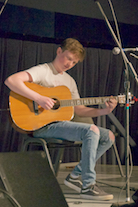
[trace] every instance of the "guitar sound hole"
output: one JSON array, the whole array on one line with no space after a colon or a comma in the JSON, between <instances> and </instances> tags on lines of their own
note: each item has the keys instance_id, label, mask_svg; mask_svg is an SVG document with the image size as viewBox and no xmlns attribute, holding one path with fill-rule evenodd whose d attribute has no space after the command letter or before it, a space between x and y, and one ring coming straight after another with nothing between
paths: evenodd
<instances>
[{"instance_id":1,"label":"guitar sound hole","mask_svg":"<svg viewBox=\"0 0 138 207\"><path fill-rule=\"evenodd\" d=\"M56 99L54 97L54 99L56 102L53 107L52 110L57 110L60 106L60 102Z\"/></svg>"}]
</instances>

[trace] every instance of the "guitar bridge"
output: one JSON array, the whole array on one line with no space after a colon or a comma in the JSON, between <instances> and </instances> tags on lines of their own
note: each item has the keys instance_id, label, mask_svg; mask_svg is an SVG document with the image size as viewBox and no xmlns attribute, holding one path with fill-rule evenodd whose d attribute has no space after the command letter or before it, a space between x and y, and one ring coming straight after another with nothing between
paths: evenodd
<instances>
[{"instance_id":1,"label":"guitar bridge","mask_svg":"<svg viewBox=\"0 0 138 207\"><path fill-rule=\"evenodd\" d=\"M38 105L34 100L33 102L33 107L35 115L38 115L39 110L38 109Z\"/></svg>"}]
</instances>

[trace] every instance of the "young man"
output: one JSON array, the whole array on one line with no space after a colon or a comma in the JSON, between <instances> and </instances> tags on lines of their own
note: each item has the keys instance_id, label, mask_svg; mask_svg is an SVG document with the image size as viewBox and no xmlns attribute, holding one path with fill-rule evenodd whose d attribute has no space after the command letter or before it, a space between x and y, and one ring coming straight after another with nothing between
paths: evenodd
<instances>
[{"instance_id":1,"label":"young man","mask_svg":"<svg viewBox=\"0 0 138 207\"><path fill-rule=\"evenodd\" d=\"M82 157L80 162L66 179L64 183L69 187L80 192L81 197L87 199L105 200L109 200L113 198L113 195L106 193L102 190L96 185L96 181L95 164L99 157L103 154L110 148L114 141L114 137L113 133L109 130L99 127L93 124L86 124L74 122L66 121L59 121L61 122L52 123L34 132L33 137L51 138L61 138L72 141L82 141ZM53 62L49 63L42 64L33 67L29 69L12 75L6 79L5 84L13 91L21 95L34 101L46 110L50 110L54 105L56 101L49 97L43 96L32 90L25 85L24 82L33 82L48 87L53 87L61 85L67 86L71 90L72 99L76 99L80 98L76 84L74 80L66 71L70 69L74 66L80 61L83 61L85 55L85 51L81 43L76 40L72 38L67 38L61 45L57 50L57 54ZM74 111L78 116L89 117L95 117L110 114L117 105L116 99L111 98L109 102L105 103L107 107L103 109L93 108L87 107L83 105L75 106ZM82 183L79 179L80 174L82 178Z\"/></svg>"}]
</instances>

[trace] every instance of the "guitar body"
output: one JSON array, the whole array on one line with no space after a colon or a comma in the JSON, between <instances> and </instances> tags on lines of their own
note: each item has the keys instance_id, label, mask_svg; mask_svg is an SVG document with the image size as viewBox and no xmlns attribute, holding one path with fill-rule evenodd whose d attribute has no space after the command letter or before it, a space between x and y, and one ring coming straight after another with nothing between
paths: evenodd
<instances>
[{"instance_id":1,"label":"guitar body","mask_svg":"<svg viewBox=\"0 0 138 207\"><path fill-rule=\"evenodd\" d=\"M34 131L43 127L52 122L59 121L71 120L72 119L74 114L74 110L72 106L66 107L60 107L60 106L56 109L46 110L39 106L38 107L38 113L35 113L33 101L22 96L12 91L11 90L9 98L9 102L10 112L12 120L16 127L27 132L32 131ZM44 96L47 96L51 98L55 99L59 101L63 99L71 99L71 94L69 89L65 86L59 86L51 88L44 87L33 83L26 82L25 84L31 89Z\"/></svg>"}]
</instances>

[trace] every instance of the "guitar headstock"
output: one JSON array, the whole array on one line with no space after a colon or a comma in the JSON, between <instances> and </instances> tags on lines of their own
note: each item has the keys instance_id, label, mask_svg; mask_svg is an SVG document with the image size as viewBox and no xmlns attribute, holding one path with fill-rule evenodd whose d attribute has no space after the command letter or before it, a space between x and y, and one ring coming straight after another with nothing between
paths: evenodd
<instances>
[{"instance_id":1,"label":"guitar headstock","mask_svg":"<svg viewBox=\"0 0 138 207\"><path fill-rule=\"evenodd\" d=\"M120 95L122 94L118 95L118 103L122 105L123 106L126 102L126 95ZM129 101L130 104L134 104L136 102L133 100L133 96L130 92L128 95Z\"/></svg>"}]
</instances>

